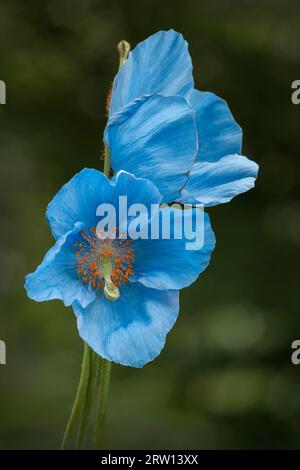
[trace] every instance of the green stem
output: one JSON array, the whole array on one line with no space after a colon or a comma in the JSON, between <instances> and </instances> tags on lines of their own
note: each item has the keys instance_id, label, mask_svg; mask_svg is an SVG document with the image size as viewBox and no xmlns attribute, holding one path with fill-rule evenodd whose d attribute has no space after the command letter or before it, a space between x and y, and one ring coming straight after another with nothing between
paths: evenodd
<instances>
[{"instance_id":1,"label":"green stem","mask_svg":"<svg viewBox=\"0 0 300 470\"><path fill-rule=\"evenodd\" d=\"M105 150L104 167L103 172L105 176L107 176L109 179L110 173L110 151L108 146L105 142Z\"/></svg>"},{"instance_id":2,"label":"green stem","mask_svg":"<svg viewBox=\"0 0 300 470\"><path fill-rule=\"evenodd\" d=\"M74 403L72 409L70 417L67 425L62 444L62 449L77 448L78 442L78 436L80 428L80 418L82 414L82 407L85 402L86 396L90 375L91 351L90 347L84 342L84 351L80 378L78 387Z\"/></svg>"},{"instance_id":3,"label":"green stem","mask_svg":"<svg viewBox=\"0 0 300 470\"><path fill-rule=\"evenodd\" d=\"M129 53L131 48L130 44L127 41L123 40L118 43L117 48L119 55L119 70L128 58ZM105 150L104 167L103 172L109 179L110 175L110 151L108 146L105 142Z\"/></svg>"},{"instance_id":4,"label":"green stem","mask_svg":"<svg viewBox=\"0 0 300 470\"><path fill-rule=\"evenodd\" d=\"M96 412L96 423L94 431L92 446L93 449L99 449L101 445L106 413L108 395L109 389L111 370L111 362L102 358L98 358L101 362L101 366L99 378L98 394L98 398Z\"/></svg>"},{"instance_id":5,"label":"green stem","mask_svg":"<svg viewBox=\"0 0 300 470\"><path fill-rule=\"evenodd\" d=\"M85 439L87 440L90 421L92 420L93 416L93 408L96 395L96 390L98 381L99 373L99 357L93 350L91 353L90 378L87 389L86 398L82 411L82 415L79 427L78 434L78 449L84 448Z\"/></svg>"}]
</instances>

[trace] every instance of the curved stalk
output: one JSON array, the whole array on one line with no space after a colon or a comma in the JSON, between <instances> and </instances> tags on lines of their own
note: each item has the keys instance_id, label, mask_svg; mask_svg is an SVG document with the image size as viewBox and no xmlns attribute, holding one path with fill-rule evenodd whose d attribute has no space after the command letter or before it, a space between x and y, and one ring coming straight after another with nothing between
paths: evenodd
<instances>
[{"instance_id":1,"label":"curved stalk","mask_svg":"<svg viewBox=\"0 0 300 470\"><path fill-rule=\"evenodd\" d=\"M105 420L109 388L111 371L111 362L101 358L101 366L99 380L98 395L98 399L96 413L96 422L94 430L92 445L92 449L99 449L101 445Z\"/></svg>"},{"instance_id":2,"label":"curved stalk","mask_svg":"<svg viewBox=\"0 0 300 470\"><path fill-rule=\"evenodd\" d=\"M84 342L84 351L80 378L78 387L74 403L72 409L71 413L65 432L61 448L63 449L68 449L77 448L78 444L78 436L81 422L80 424L84 404L85 402L87 391L90 375L91 351L90 347Z\"/></svg>"}]
</instances>

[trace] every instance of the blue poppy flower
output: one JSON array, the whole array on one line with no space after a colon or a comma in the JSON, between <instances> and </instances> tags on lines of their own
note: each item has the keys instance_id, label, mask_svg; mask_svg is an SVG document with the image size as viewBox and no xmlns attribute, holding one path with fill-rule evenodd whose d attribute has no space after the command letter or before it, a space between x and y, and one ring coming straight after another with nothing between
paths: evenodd
<instances>
[{"instance_id":1,"label":"blue poppy flower","mask_svg":"<svg viewBox=\"0 0 300 470\"><path fill-rule=\"evenodd\" d=\"M179 33L172 30L158 32L136 46L129 54L128 60L123 64L115 78L112 91L109 113L109 120L103 137L111 150L111 163L115 171L123 169L140 177L148 178L158 186L167 203L177 198L181 203L195 204L199 203L210 206L229 201L235 196L252 188L258 173L258 164L241 155L242 139L242 130L235 121L225 101L212 93L195 90L192 69L192 65L187 43ZM194 142L192 115L196 124L197 134L197 143Z\"/></svg>"},{"instance_id":2,"label":"blue poppy flower","mask_svg":"<svg viewBox=\"0 0 300 470\"><path fill-rule=\"evenodd\" d=\"M96 213L100 204L111 204L118 212L120 196L127 196L128 207L134 204L142 204L149 209L161 203L162 197L154 183L120 171L112 181L95 169L84 169L63 186L48 206L46 216L56 243L48 252L34 273L27 275L25 283L28 296L35 301L59 299L67 306L72 306L76 316L79 334L100 356L120 364L141 367L159 354L164 345L166 336L176 320L179 309L179 289L190 285L208 265L215 242L208 215L204 214L203 234L204 238L203 246L193 250L186 250L187 237L176 238L175 231L184 213L191 222L195 222L198 209L184 211L168 207L157 208L155 213L142 221L148 228L154 216L171 216L170 239L163 239L159 231L157 239L128 238L99 238L96 230L99 219ZM118 222L124 230L125 219Z\"/></svg>"}]
</instances>

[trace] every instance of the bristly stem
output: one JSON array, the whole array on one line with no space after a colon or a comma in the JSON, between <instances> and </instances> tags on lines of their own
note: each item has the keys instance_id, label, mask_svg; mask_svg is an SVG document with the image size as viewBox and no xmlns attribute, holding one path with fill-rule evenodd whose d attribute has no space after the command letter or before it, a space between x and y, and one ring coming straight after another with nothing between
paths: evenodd
<instances>
[{"instance_id":1,"label":"bristly stem","mask_svg":"<svg viewBox=\"0 0 300 470\"><path fill-rule=\"evenodd\" d=\"M87 392L90 375L91 354L92 352L91 348L84 342L84 348L83 359L82 363L81 374L77 391L74 403L72 409L71 413L65 432L61 448L62 450L67 449L74 449L78 448L78 438L80 430L80 426L82 418L82 414Z\"/></svg>"},{"instance_id":2,"label":"bristly stem","mask_svg":"<svg viewBox=\"0 0 300 470\"><path fill-rule=\"evenodd\" d=\"M110 151L108 146L105 142L105 150L104 167L103 172L105 176L110 177Z\"/></svg>"},{"instance_id":3,"label":"bristly stem","mask_svg":"<svg viewBox=\"0 0 300 470\"><path fill-rule=\"evenodd\" d=\"M83 408L82 413L82 417L79 428L78 433L78 449L83 449L86 443L88 446L89 436L90 422L93 422L94 412L93 414L95 399L96 401L97 386L99 374L100 363L99 356L93 351L91 351L90 372L90 378L87 389L86 398Z\"/></svg>"},{"instance_id":4,"label":"bristly stem","mask_svg":"<svg viewBox=\"0 0 300 470\"><path fill-rule=\"evenodd\" d=\"M101 358L101 365L99 377L99 384L97 392L97 397L96 420L93 436L92 447L94 449L99 449L101 445L102 441L103 432L105 421L107 403L109 388L111 372L111 362L105 359Z\"/></svg>"}]
</instances>

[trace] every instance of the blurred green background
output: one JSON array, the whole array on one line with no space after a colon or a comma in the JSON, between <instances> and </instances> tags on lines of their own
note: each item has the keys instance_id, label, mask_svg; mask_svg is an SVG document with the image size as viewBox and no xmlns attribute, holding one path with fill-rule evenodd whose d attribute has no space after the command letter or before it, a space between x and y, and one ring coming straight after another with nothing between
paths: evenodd
<instances>
[{"instance_id":1,"label":"blurred green background","mask_svg":"<svg viewBox=\"0 0 300 470\"><path fill-rule=\"evenodd\" d=\"M143 0L123 1L77 0L20 1L2 0L0 8L0 78L7 84L7 105L0 105L1 209L0 339L7 343L7 365L0 367L0 449L58 448L74 396L80 369L82 347L72 310L58 301L35 303L27 299L23 287L24 274L34 270L53 241L45 219L45 207L61 185L84 166L100 168L101 137L105 122L105 98L117 68L116 43L125 38L133 45L159 30L173 28L183 33L190 45L196 84L199 89L213 91L228 101L232 111L244 130L244 153L261 164L257 188L227 205L212 208L210 212L217 239L217 246L210 266L195 284L181 293L181 314L167 341L167 346L157 360L141 370L114 366L104 446L108 448L184 448L298 448L300 441L300 368L291 364L291 341L300 338L299 285L300 201L299 196L300 107L291 103L291 82L300 78L300 9L297 1Z\"/></svg>"}]
</instances>

